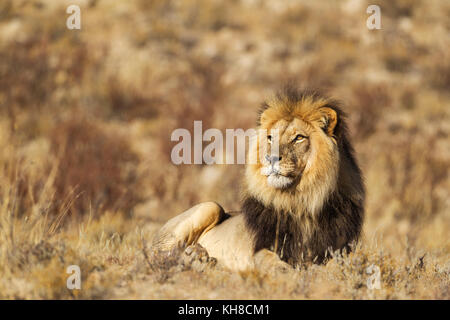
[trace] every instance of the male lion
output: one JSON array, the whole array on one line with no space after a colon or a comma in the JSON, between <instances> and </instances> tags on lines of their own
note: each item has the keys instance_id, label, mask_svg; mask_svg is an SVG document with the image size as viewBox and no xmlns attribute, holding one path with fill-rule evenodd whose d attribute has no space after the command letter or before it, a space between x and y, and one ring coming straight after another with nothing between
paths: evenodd
<instances>
[{"instance_id":1,"label":"male lion","mask_svg":"<svg viewBox=\"0 0 450 320\"><path fill-rule=\"evenodd\" d=\"M263 104L258 121L259 132L258 141L250 146L244 181L244 197L241 214L231 216L225 213L221 206L213 202L201 203L168 221L154 238L153 247L158 250L169 250L177 246L199 244L213 257L229 269L242 270L254 268L287 265L296 266L304 262L323 263L329 250L348 249L350 242L358 239L363 221L365 192L362 176L354 156L354 152L348 138L344 114L333 100L309 91L297 91L290 88L278 93L275 98ZM278 148L272 148L274 141L278 141ZM259 158L259 151L265 156Z\"/></svg>"}]
</instances>

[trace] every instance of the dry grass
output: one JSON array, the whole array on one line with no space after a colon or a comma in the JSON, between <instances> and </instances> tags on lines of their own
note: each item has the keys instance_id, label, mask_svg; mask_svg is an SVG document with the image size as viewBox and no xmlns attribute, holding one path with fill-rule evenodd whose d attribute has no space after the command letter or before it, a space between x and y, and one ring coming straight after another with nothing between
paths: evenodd
<instances>
[{"instance_id":1,"label":"dry grass","mask_svg":"<svg viewBox=\"0 0 450 320\"><path fill-rule=\"evenodd\" d=\"M177 1L78 1L82 10L82 31L72 31L65 29L65 1L1 1L0 6L0 219L0 298L11 299L133 298L284 299L322 298L367 299L450 299L450 164L449 25L450 5L444 1L381 1L382 31L366 30L366 4L356 1L226 1L195 0ZM192 128L194 120L203 120L203 128L252 128L259 103L286 81L321 88L346 104L352 137L366 180L368 195L363 238L350 255L336 256L325 266L309 266L289 274L233 273L216 266L207 259L201 263L175 250L170 257L146 251L145 245L164 221L200 201L215 200L231 211L239 209L239 185L244 167L237 165L209 166L205 165L175 166L170 162L170 134L174 128ZM66 268L76 263L82 269L82 290L66 289ZM381 290L368 290L366 268L373 264L381 269Z\"/></svg>"}]
</instances>

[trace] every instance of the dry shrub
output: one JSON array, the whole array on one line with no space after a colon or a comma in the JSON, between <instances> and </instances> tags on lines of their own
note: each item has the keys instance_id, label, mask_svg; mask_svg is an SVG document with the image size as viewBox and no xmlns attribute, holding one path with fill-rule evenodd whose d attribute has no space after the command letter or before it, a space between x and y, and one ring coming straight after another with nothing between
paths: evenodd
<instances>
[{"instance_id":1,"label":"dry shrub","mask_svg":"<svg viewBox=\"0 0 450 320\"><path fill-rule=\"evenodd\" d=\"M200 244L192 245L187 247L181 246L172 249L168 251L161 251L152 249L148 250L144 241L142 251L147 265L154 275L155 274L159 283L164 283L176 273L190 270L194 270L198 272L203 272L216 266L217 259L210 257L207 251Z\"/></svg>"},{"instance_id":2,"label":"dry shrub","mask_svg":"<svg viewBox=\"0 0 450 320\"><path fill-rule=\"evenodd\" d=\"M409 110L413 109L416 105L417 96L417 88L413 87L410 87L406 86L400 95L400 102L403 107L408 110Z\"/></svg>"},{"instance_id":3,"label":"dry shrub","mask_svg":"<svg viewBox=\"0 0 450 320\"><path fill-rule=\"evenodd\" d=\"M50 93L48 88L55 86L52 80L52 71L48 64L48 45L44 39L33 39L22 43L15 44L8 50L0 51L0 59L3 63L0 66L0 91L6 95L6 103L12 107L16 107L39 108L42 102L47 98ZM11 88L11 90L6 89Z\"/></svg>"},{"instance_id":4,"label":"dry shrub","mask_svg":"<svg viewBox=\"0 0 450 320\"><path fill-rule=\"evenodd\" d=\"M87 61L87 57L85 44L76 42L76 40L70 39L65 42L55 46L47 36L28 39L22 42L15 42L10 45L7 50L0 50L0 58L3 63L0 66L0 91L6 94L8 105L13 105L22 108L38 108L51 98L52 93L56 90L61 89L67 89L79 83L84 73L84 67Z\"/></svg>"},{"instance_id":5,"label":"dry shrub","mask_svg":"<svg viewBox=\"0 0 450 320\"><path fill-rule=\"evenodd\" d=\"M53 151L59 155L59 172L55 180L56 199L62 199L73 192L78 198L71 208L71 213L82 214L93 212L99 212L100 207L106 210L117 210L129 212L140 199L138 184L138 180L135 174L135 167L138 160L136 155L130 148L126 140L118 134L105 131L92 122L80 119L72 119L57 126L50 137Z\"/></svg>"},{"instance_id":6,"label":"dry shrub","mask_svg":"<svg viewBox=\"0 0 450 320\"><path fill-rule=\"evenodd\" d=\"M393 135L396 141L385 142L386 147L391 148L392 152L386 154L386 170L390 171L389 186L390 184L389 197L393 197L399 201L402 205L394 212L394 217L399 220L406 218L415 226L423 225L433 217L441 212L444 208L443 199L438 194L438 187L442 185L447 178L448 162L438 159L436 154L422 151L427 148L435 150L436 139L433 137L424 137L423 133L412 130L404 130ZM401 156L397 151L402 150ZM398 137L401 135L405 138Z\"/></svg>"},{"instance_id":7,"label":"dry shrub","mask_svg":"<svg viewBox=\"0 0 450 320\"><path fill-rule=\"evenodd\" d=\"M32 37L24 41L11 43L6 50L0 49L0 108L0 115L4 112L9 116L17 133L21 138L30 139L40 135L46 129L42 127L42 122L35 120L39 117L45 118L48 110L57 110L62 105L77 101L79 97L73 94L81 82L87 62L86 46L73 39L68 39L56 45L45 35Z\"/></svg>"},{"instance_id":8,"label":"dry shrub","mask_svg":"<svg viewBox=\"0 0 450 320\"><path fill-rule=\"evenodd\" d=\"M47 219L47 215L51 212L59 212L65 210L62 208L66 203L66 199L62 199L59 203L60 207L55 204L53 200L54 195L53 184L55 173L54 157L48 154L48 143L42 139L25 145L19 148L13 144L17 144L12 133L9 136L5 131L1 131L0 135L6 135L5 141L9 141L10 146L6 146L0 142L0 146L4 152L0 160L0 181L2 181L0 189L0 203L10 216L26 217L27 221L24 225L29 224L39 224L41 220ZM27 236L32 237L31 232Z\"/></svg>"},{"instance_id":9,"label":"dry shrub","mask_svg":"<svg viewBox=\"0 0 450 320\"><path fill-rule=\"evenodd\" d=\"M440 63L432 64L427 68L426 73L429 82L432 87L440 91L448 93L450 86L450 58L448 54L438 54L431 59L436 59Z\"/></svg>"},{"instance_id":10,"label":"dry shrub","mask_svg":"<svg viewBox=\"0 0 450 320\"><path fill-rule=\"evenodd\" d=\"M157 116L157 111L155 107L160 103L160 99L152 98L148 97L140 91L132 87L127 89L118 79L113 78L109 80L106 90L107 90L107 103L110 107L109 108L110 114L120 119L128 121L137 118L151 118Z\"/></svg>"},{"instance_id":11,"label":"dry shrub","mask_svg":"<svg viewBox=\"0 0 450 320\"><path fill-rule=\"evenodd\" d=\"M395 72L407 72L409 69L411 65L411 61L410 61L409 57L395 54L393 55L387 55L384 60L386 68L390 71Z\"/></svg>"},{"instance_id":12,"label":"dry shrub","mask_svg":"<svg viewBox=\"0 0 450 320\"><path fill-rule=\"evenodd\" d=\"M295 75L296 78L301 80L301 87L321 88L321 90L326 90L330 88L334 85L335 79L335 75L331 69L330 65L323 64L319 59L314 59L312 63L307 65L307 66Z\"/></svg>"},{"instance_id":13,"label":"dry shrub","mask_svg":"<svg viewBox=\"0 0 450 320\"><path fill-rule=\"evenodd\" d=\"M350 125L354 136L363 139L367 137L375 132L377 122L382 114L391 104L391 98L388 89L383 85L375 85L364 83L352 87L352 100L349 106L349 110L352 114Z\"/></svg>"}]
</instances>

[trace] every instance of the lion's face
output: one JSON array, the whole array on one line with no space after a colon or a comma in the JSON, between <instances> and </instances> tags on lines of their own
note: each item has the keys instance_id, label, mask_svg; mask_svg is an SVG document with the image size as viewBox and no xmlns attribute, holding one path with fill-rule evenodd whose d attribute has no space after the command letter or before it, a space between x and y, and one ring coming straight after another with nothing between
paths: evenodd
<instances>
[{"instance_id":1,"label":"lion's face","mask_svg":"<svg viewBox=\"0 0 450 320\"><path fill-rule=\"evenodd\" d=\"M281 100L275 100L268 103L259 120L258 142L249 149L249 161L246 171L246 179L247 191L266 205L270 205L288 210L302 202L313 212L321 207L326 198L335 187L339 163L339 153L334 134L334 129L337 123L337 113L328 105L326 100L317 100L307 99L293 103Z\"/></svg>"},{"instance_id":2,"label":"lion's face","mask_svg":"<svg viewBox=\"0 0 450 320\"><path fill-rule=\"evenodd\" d=\"M267 136L261 138L262 148L264 155L260 171L262 175L267 177L267 184L273 188L282 189L286 189L297 184L301 179L302 174L307 164L311 154L311 135L314 129L304 121L295 117L291 121L283 119L278 121L272 125L268 125L263 132L267 131Z\"/></svg>"}]
</instances>

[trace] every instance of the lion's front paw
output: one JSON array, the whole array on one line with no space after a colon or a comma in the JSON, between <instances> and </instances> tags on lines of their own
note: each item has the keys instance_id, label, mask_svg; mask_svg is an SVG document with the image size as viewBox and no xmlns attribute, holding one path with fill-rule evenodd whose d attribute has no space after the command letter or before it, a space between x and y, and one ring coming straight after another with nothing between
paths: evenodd
<instances>
[{"instance_id":1,"label":"lion's front paw","mask_svg":"<svg viewBox=\"0 0 450 320\"><path fill-rule=\"evenodd\" d=\"M293 271L293 270L292 266L287 263L283 261L279 261L273 265L272 268L274 272L283 273L287 273Z\"/></svg>"},{"instance_id":2,"label":"lion's front paw","mask_svg":"<svg viewBox=\"0 0 450 320\"><path fill-rule=\"evenodd\" d=\"M181 259L183 266L189 266L193 269L197 271L204 271L206 268L215 266L218 261L214 258L209 256L208 252L199 244L194 244L196 245L191 245L186 248L183 253Z\"/></svg>"}]
</instances>

